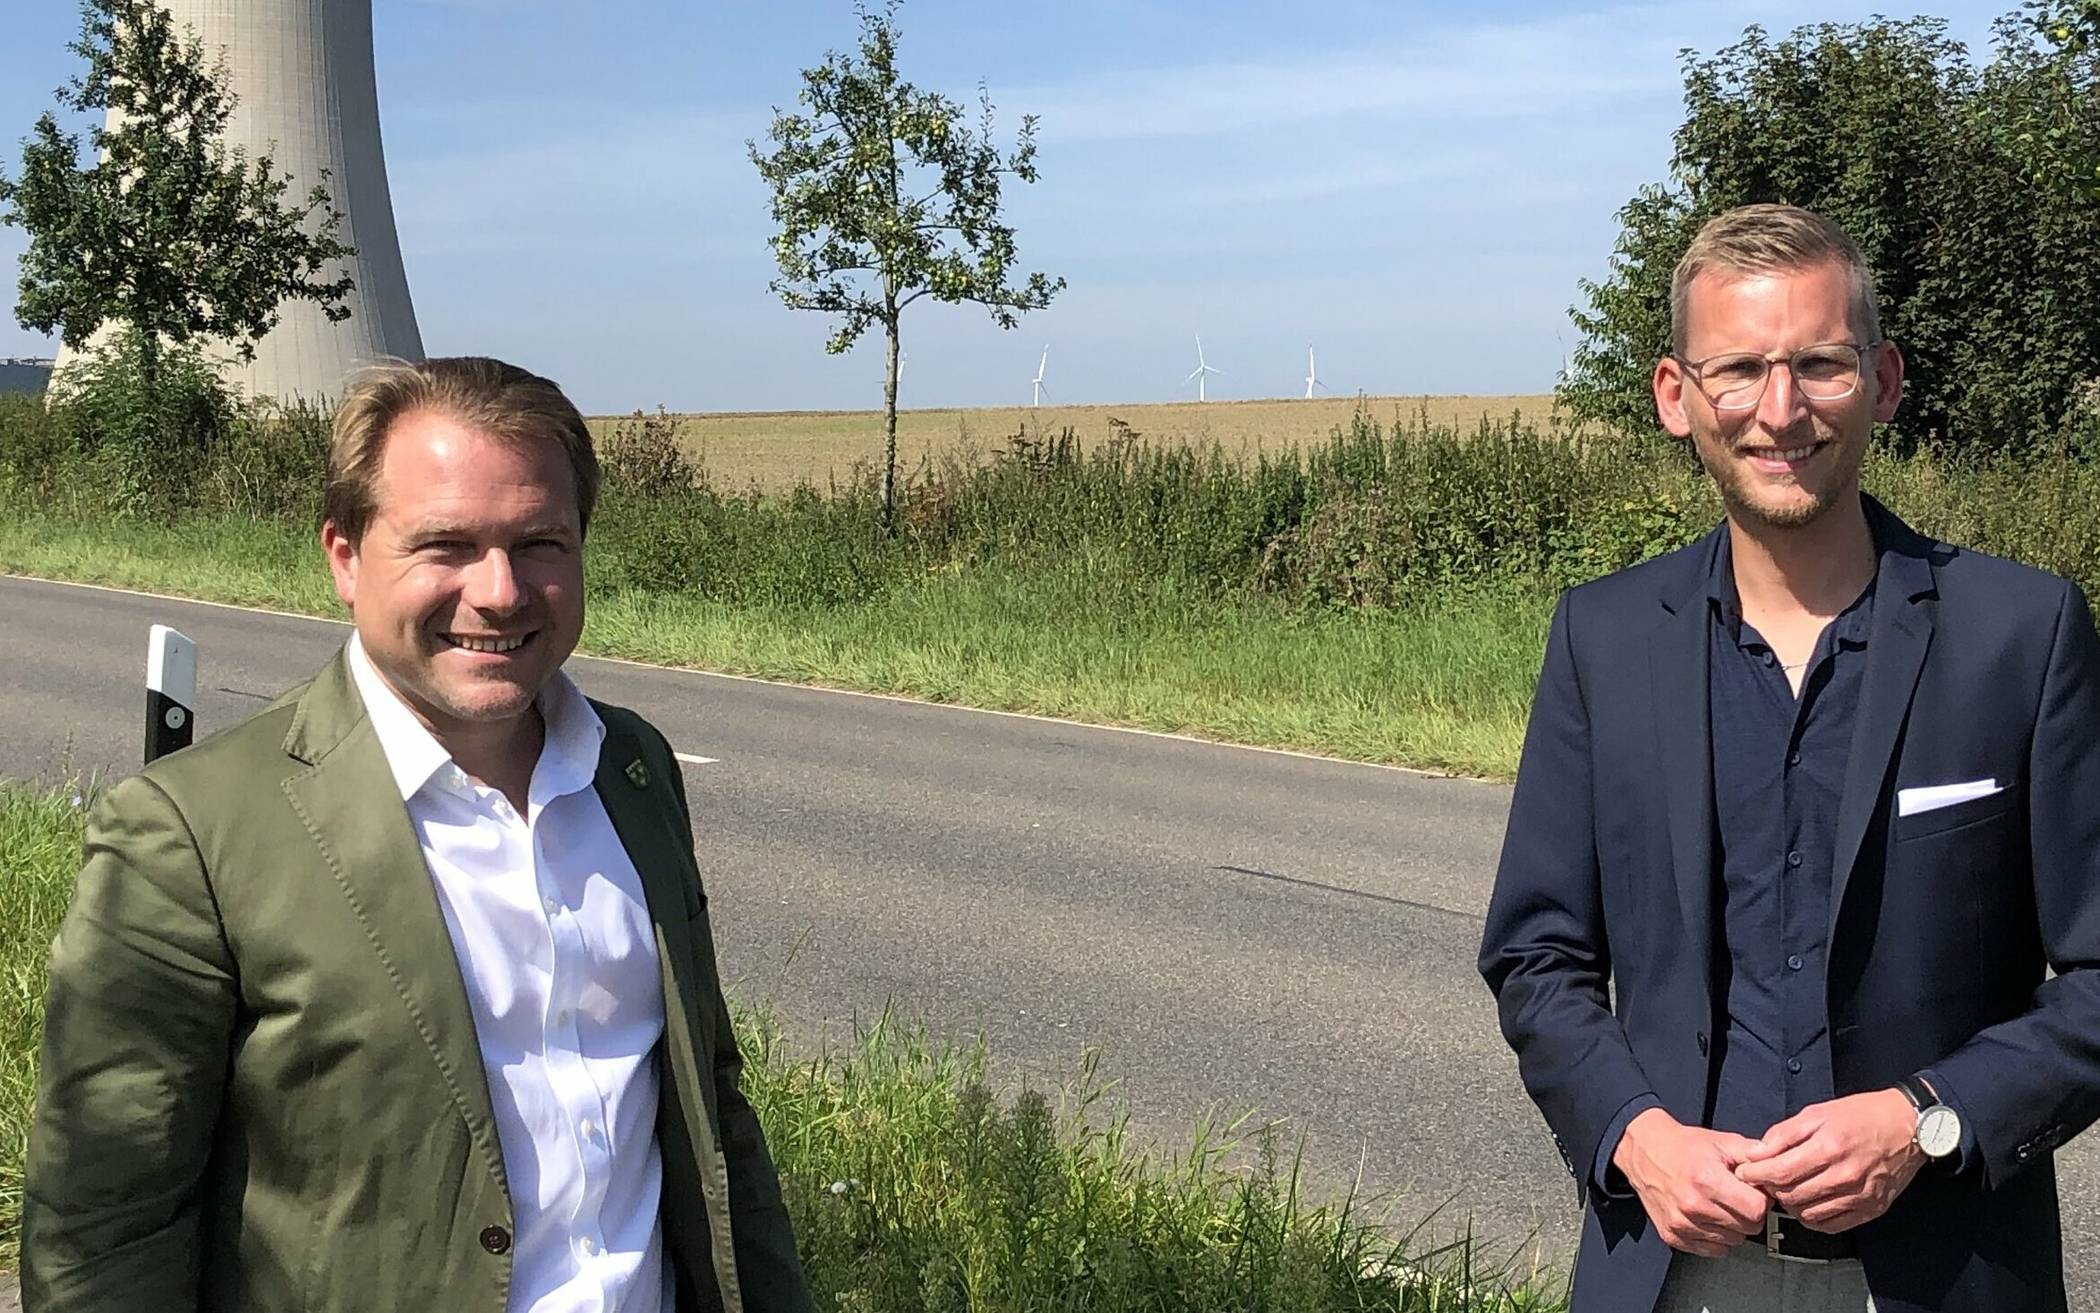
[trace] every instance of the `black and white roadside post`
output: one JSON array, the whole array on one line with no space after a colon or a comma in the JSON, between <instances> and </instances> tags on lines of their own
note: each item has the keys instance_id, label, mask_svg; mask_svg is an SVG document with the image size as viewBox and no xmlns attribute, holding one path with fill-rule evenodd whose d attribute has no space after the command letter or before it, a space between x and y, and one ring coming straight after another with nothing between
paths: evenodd
<instances>
[{"instance_id":1,"label":"black and white roadside post","mask_svg":"<svg viewBox=\"0 0 2100 1313\"><path fill-rule=\"evenodd\" d=\"M162 624L151 626L147 672L147 701L144 758L146 763L189 745L193 739L197 664L197 645L182 633Z\"/></svg>"}]
</instances>

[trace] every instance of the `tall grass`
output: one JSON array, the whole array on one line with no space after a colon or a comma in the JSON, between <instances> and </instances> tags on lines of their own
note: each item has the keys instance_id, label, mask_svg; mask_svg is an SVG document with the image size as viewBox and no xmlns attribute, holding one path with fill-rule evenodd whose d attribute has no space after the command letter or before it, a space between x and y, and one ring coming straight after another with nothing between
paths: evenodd
<instances>
[{"instance_id":1,"label":"tall grass","mask_svg":"<svg viewBox=\"0 0 2100 1313\"><path fill-rule=\"evenodd\" d=\"M22 1173L35 1080L35 1055L40 1040L47 951L68 900L81 849L80 790L74 786L39 791L0 781L0 1263L12 1268L19 1232L22 1201Z\"/></svg>"},{"instance_id":2,"label":"tall grass","mask_svg":"<svg viewBox=\"0 0 2100 1313\"><path fill-rule=\"evenodd\" d=\"M884 1313L956 1310L1275 1310L1541 1310L1560 1305L1553 1277L1486 1258L1486 1250L1463 1241L1433 1248L1352 1197L1321 1204L1302 1197L1296 1161L1284 1159L1272 1126L1242 1138L1243 1124L1201 1123L1182 1152L1164 1156L1135 1148L1111 1089L1091 1055L1056 1096L1027 1088L1003 1100L992 1090L983 1046L953 1043L889 1014L861 1030L847 1049L800 1061L765 1013L746 1013L742 1042L757 1061L744 1086L765 1121L819 1306Z\"/></svg>"},{"instance_id":3,"label":"tall grass","mask_svg":"<svg viewBox=\"0 0 2100 1313\"><path fill-rule=\"evenodd\" d=\"M1060 1093L997 1093L983 1044L941 1039L911 1020L888 1014L859 1032L846 1049L799 1053L763 1007L739 1007L738 1029L746 1060L744 1087L766 1128L818 1306L869 1313L921 1313L925 1310L1299 1311L1366 1310L1523 1313L1560 1307L1557 1279L1484 1261L1470 1244L1426 1248L1353 1200L1323 1205L1300 1197L1295 1165L1281 1161L1273 1137L1257 1136L1248 1166L1230 1167L1237 1126L1198 1125L1185 1152L1165 1157L1138 1149L1126 1134L1126 1114L1091 1058ZM0 1268L17 1268L23 1167L48 943L62 914L81 847L82 816L74 789L42 790L0 780L0 982Z\"/></svg>"}]
</instances>

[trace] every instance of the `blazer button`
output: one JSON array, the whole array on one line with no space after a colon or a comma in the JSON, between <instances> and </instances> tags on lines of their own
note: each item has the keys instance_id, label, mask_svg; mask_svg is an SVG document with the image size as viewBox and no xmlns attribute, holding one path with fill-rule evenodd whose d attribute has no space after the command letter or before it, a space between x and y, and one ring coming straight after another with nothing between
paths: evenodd
<instances>
[{"instance_id":1,"label":"blazer button","mask_svg":"<svg viewBox=\"0 0 2100 1313\"><path fill-rule=\"evenodd\" d=\"M502 1255L510 1250L512 1242L512 1237L506 1228L498 1225L492 1225L483 1229L479 1236L480 1245L491 1255Z\"/></svg>"},{"instance_id":2,"label":"blazer button","mask_svg":"<svg viewBox=\"0 0 2100 1313\"><path fill-rule=\"evenodd\" d=\"M1709 1052L1709 1040L1706 1032L1699 1032L1697 1035L1697 1046L1699 1054L1703 1057L1707 1056Z\"/></svg>"}]
</instances>

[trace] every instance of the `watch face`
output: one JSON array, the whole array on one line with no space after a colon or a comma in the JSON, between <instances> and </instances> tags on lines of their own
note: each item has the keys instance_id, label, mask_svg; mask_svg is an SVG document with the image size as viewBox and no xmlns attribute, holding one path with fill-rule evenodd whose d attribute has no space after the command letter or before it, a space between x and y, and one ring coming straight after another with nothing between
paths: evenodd
<instances>
[{"instance_id":1,"label":"watch face","mask_svg":"<svg viewBox=\"0 0 2100 1313\"><path fill-rule=\"evenodd\" d=\"M1916 1133L1916 1143L1929 1158L1940 1159L1952 1154L1959 1146L1961 1135L1960 1118L1950 1106L1938 1105L1925 1109L1919 1116Z\"/></svg>"}]
</instances>

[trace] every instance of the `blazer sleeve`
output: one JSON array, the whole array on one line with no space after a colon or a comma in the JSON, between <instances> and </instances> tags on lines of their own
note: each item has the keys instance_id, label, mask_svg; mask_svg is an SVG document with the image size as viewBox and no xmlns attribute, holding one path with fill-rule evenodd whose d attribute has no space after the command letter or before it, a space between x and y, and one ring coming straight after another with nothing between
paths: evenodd
<instances>
[{"instance_id":1,"label":"blazer sleeve","mask_svg":"<svg viewBox=\"0 0 2100 1313\"><path fill-rule=\"evenodd\" d=\"M197 1309L203 1258L199 1198L229 1065L236 1004L234 967L198 846L178 806L150 778L134 775L107 792L92 812L73 898L51 950L36 1104L29 1136L22 1215L22 1294L25 1313Z\"/></svg>"},{"instance_id":2,"label":"blazer sleeve","mask_svg":"<svg viewBox=\"0 0 2100 1313\"><path fill-rule=\"evenodd\" d=\"M1523 749L1508 825L1482 942L1478 967L1497 1001L1502 1031L1517 1056L1522 1081L1546 1120L1580 1194L1587 1195L1601 1142L1623 1110L1654 1093L1608 1003L1611 962L1595 838L1590 727L1574 653L1569 595L1563 595L1554 615Z\"/></svg>"},{"instance_id":3,"label":"blazer sleeve","mask_svg":"<svg viewBox=\"0 0 2100 1313\"><path fill-rule=\"evenodd\" d=\"M2086 598L2075 586L2066 585L2040 695L2028 766L2030 858L2038 928L2054 976L2040 985L2028 1012L1982 1031L1933 1067L1974 1135L1988 1183L2000 1184L2100 1118L2100 733L2100 642Z\"/></svg>"},{"instance_id":4,"label":"blazer sleeve","mask_svg":"<svg viewBox=\"0 0 2100 1313\"><path fill-rule=\"evenodd\" d=\"M761 1124L741 1087L743 1063L730 1008L717 982L712 999L702 1001L713 1026L714 1076L719 1129L729 1188L736 1266L746 1313L813 1313L814 1305L797 1253L792 1225ZM659 735L663 759L672 771L681 818L690 834L692 823L683 778L674 756ZM694 948L710 957L698 979L720 982L711 938Z\"/></svg>"}]
</instances>

